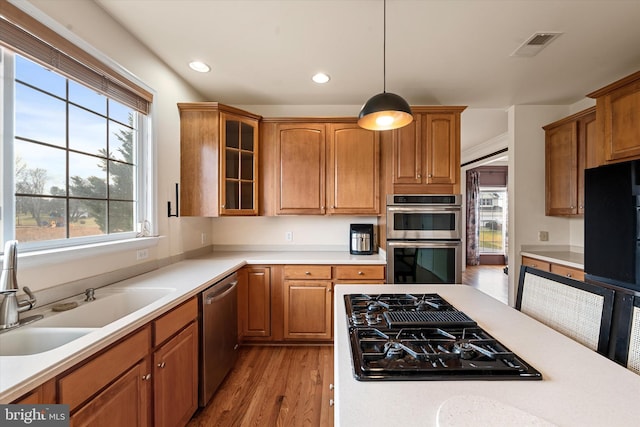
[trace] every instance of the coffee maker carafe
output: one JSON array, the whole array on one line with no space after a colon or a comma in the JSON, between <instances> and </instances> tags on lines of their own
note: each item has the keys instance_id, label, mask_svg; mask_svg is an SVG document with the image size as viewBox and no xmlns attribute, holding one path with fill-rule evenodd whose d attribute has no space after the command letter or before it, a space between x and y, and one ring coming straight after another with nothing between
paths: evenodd
<instances>
[{"instance_id":1,"label":"coffee maker carafe","mask_svg":"<svg viewBox=\"0 0 640 427\"><path fill-rule=\"evenodd\" d=\"M357 255L369 255L374 253L374 233L373 224L350 224L350 254Z\"/></svg>"}]
</instances>

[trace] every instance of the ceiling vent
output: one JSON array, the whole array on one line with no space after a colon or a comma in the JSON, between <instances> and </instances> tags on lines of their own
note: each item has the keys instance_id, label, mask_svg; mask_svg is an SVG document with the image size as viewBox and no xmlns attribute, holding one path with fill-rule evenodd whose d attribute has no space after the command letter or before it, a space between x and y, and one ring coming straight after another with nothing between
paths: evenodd
<instances>
[{"instance_id":1,"label":"ceiling vent","mask_svg":"<svg viewBox=\"0 0 640 427\"><path fill-rule=\"evenodd\" d=\"M511 56L531 57L536 55L558 37L564 33L558 32L537 32L532 35L511 54Z\"/></svg>"}]
</instances>

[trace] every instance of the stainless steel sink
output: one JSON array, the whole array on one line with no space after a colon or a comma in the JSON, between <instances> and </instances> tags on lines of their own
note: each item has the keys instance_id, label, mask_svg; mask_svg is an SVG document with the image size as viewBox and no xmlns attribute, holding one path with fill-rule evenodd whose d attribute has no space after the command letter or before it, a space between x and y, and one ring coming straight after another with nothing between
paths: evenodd
<instances>
[{"instance_id":1,"label":"stainless steel sink","mask_svg":"<svg viewBox=\"0 0 640 427\"><path fill-rule=\"evenodd\" d=\"M19 356L30 355L45 352L59 347L77 339L95 330L95 328L58 328L24 327L0 334L0 356Z\"/></svg>"}]
</instances>

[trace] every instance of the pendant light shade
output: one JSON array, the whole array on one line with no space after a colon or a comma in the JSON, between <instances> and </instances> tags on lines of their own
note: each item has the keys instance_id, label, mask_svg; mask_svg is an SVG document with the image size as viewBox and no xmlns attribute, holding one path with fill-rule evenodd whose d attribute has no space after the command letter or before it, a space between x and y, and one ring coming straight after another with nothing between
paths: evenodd
<instances>
[{"instance_id":1,"label":"pendant light shade","mask_svg":"<svg viewBox=\"0 0 640 427\"><path fill-rule=\"evenodd\" d=\"M359 114L358 125L363 128L371 130L388 130L402 127L412 122L413 118L409 104L400 95L384 92L373 96L364 104Z\"/></svg>"},{"instance_id":2,"label":"pendant light shade","mask_svg":"<svg viewBox=\"0 0 640 427\"><path fill-rule=\"evenodd\" d=\"M409 104L400 96L396 94L386 92L386 0L383 7L383 85L383 92L373 96L364 104L359 114L358 125L363 128L371 130L388 130L400 128L407 125L413 121L413 118Z\"/></svg>"}]
</instances>

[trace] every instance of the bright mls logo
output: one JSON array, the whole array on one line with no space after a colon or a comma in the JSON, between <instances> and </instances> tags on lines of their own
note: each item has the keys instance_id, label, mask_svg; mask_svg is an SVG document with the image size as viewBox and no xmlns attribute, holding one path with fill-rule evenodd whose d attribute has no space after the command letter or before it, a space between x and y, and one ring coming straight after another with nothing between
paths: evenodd
<instances>
[{"instance_id":1,"label":"bright mls logo","mask_svg":"<svg viewBox=\"0 0 640 427\"><path fill-rule=\"evenodd\" d=\"M16 426L62 427L69 427L69 405L58 404L44 405L5 404L4 404L0 406L0 425L9 427Z\"/></svg>"}]
</instances>

